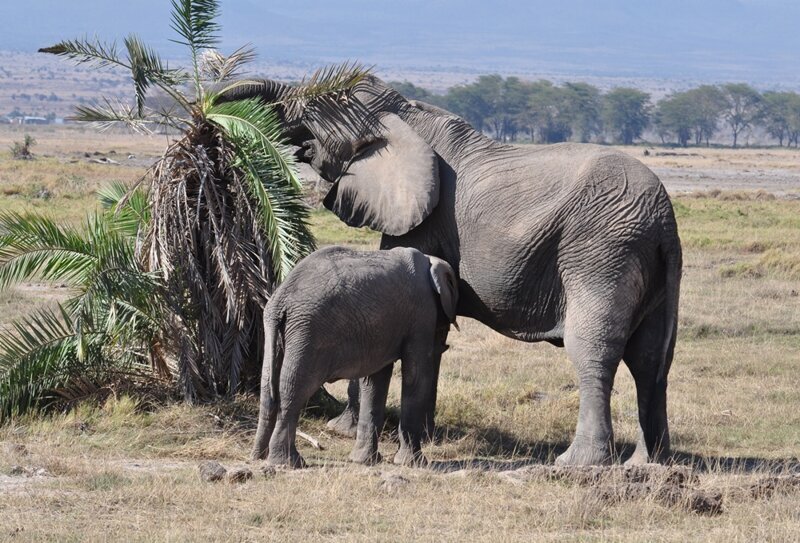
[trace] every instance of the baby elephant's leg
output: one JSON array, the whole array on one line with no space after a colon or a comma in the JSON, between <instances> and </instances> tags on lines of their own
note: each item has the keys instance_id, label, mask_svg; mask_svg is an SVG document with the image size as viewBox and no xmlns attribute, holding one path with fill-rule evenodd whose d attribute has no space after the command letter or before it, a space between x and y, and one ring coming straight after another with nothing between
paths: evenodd
<instances>
[{"instance_id":1,"label":"baby elephant's leg","mask_svg":"<svg viewBox=\"0 0 800 543\"><path fill-rule=\"evenodd\" d=\"M398 464L418 466L427 466L427 460L421 452L421 442L425 426L426 412L431 403L436 371L431 362L433 354L433 339L408 346L405 350L402 360L401 418L399 431L400 447L394 458L394 463Z\"/></svg>"},{"instance_id":2,"label":"baby elephant's leg","mask_svg":"<svg viewBox=\"0 0 800 543\"><path fill-rule=\"evenodd\" d=\"M384 422L386 401L393 368L393 364L389 364L374 374L361 381L361 390L360 409L355 447L350 455L350 460L360 463L369 464L379 463L382 459L377 446Z\"/></svg>"},{"instance_id":3,"label":"baby elephant's leg","mask_svg":"<svg viewBox=\"0 0 800 543\"><path fill-rule=\"evenodd\" d=\"M295 445L296 431L300 414L307 401L322 384L315 379L304 380L291 378L287 379L287 371L281 375L280 392L280 407L275 428L269 443L269 451L267 462L273 465L287 465L293 468L302 468L307 465L298 452Z\"/></svg>"}]
</instances>

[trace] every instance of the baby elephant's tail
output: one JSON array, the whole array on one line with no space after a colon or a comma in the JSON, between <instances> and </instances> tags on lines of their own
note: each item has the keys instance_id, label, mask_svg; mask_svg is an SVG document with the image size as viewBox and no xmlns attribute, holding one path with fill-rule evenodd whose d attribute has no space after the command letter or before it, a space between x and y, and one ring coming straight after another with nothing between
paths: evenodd
<instances>
[{"instance_id":1,"label":"baby elephant's tail","mask_svg":"<svg viewBox=\"0 0 800 543\"><path fill-rule=\"evenodd\" d=\"M282 367L284 352L284 331L285 317L274 315L265 309L264 324L265 341L261 385L259 418L254 447L251 456L253 460L263 459L267 458L269 441L275 427L280 400L279 395L280 372Z\"/></svg>"}]
</instances>

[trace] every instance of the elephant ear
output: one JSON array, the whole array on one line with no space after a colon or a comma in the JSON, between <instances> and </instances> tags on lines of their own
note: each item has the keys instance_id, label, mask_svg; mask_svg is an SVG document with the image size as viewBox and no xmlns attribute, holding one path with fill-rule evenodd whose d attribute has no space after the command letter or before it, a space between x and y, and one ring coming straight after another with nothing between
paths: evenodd
<instances>
[{"instance_id":1,"label":"elephant ear","mask_svg":"<svg viewBox=\"0 0 800 543\"><path fill-rule=\"evenodd\" d=\"M420 224L436 207L439 197L439 180L438 157L430 146L408 125L396 115L390 114L380 119L383 126L382 139L371 146L360 156L352 162L342 176L333 186L324 200L324 205L350 226L368 226L373 229L392 236L403 235Z\"/></svg>"},{"instance_id":2,"label":"elephant ear","mask_svg":"<svg viewBox=\"0 0 800 543\"><path fill-rule=\"evenodd\" d=\"M449 322L454 324L457 330L456 313L458 301L458 281L455 273L452 267L445 261L436 257L429 256L430 264L430 273L434 288L439 295L441 305Z\"/></svg>"}]
</instances>

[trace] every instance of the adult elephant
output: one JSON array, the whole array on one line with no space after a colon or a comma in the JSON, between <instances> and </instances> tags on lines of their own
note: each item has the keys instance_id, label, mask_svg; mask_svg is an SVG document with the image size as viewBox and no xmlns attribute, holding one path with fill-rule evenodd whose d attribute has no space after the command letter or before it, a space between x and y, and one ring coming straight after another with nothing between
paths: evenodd
<instances>
[{"instance_id":1,"label":"adult elephant","mask_svg":"<svg viewBox=\"0 0 800 543\"><path fill-rule=\"evenodd\" d=\"M675 343L681 264L681 248L671 202L659 179L642 163L625 154L599 146L569 143L533 148L505 145L488 139L457 116L436 107L405 99L375 77L368 77L344 97L309 102L299 111L282 111L292 142L303 147L298 155L333 185L323 203L350 226L368 226L382 233L381 249L407 245L451 263L460 278L458 314L478 320L504 335L529 342L546 341L564 347L578 374L580 401L576 434L569 448L556 459L559 465L611 463L614 448L609 399L618 363L624 359L636 383L640 434L631 463L659 460L668 455L667 380ZM240 87L225 98L260 96L269 101L279 99L289 89L271 81ZM377 375L361 381L362 406L372 405L363 398L383 389L387 375ZM371 427L370 408L361 408L359 429ZM352 403L339 422L356 420ZM431 354L437 371L442 348ZM437 331L443 348L447 329ZM433 405L427 417L432 428Z\"/></svg>"}]
</instances>

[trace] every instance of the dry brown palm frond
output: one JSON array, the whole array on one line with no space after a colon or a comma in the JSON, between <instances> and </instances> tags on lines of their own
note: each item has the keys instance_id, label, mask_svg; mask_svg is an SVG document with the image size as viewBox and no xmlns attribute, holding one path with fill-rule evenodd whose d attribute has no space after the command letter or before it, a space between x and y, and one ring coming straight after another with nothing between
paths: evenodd
<instances>
[{"instance_id":1,"label":"dry brown palm frond","mask_svg":"<svg viewBox=\"0 0 800 543\"><path fill-rule=\"evenodd\" d=\"M214 82L221 82L229 80L240 75L243 66L255 60L256 56L254 48L250 45L246 45L241 47L226 57L218 51L214 49L204 51L201 58L201 69L205 77Z\"/></svg>"},{"instance_id":2,"label":"dry brown palm frond","mask_svg":"<svg viewBox=\"0 0 800 543\"><path fill-rule=\"evenodd\" d=\"M204 396L197 386L203 384L211 395L232 393L237 390L243 365L249 354L252 332L274 281L269 250L258 214L248 196L247 182L238 167L235 150L218 128L209 123L202 123L170 147L155 169L151 195L152 220L145 248L149 268L163 270L168 287L170 305L178 318L179 326L187 339L177 346L184 373L181 378L190 396Z\"/></svg>"}]
</instances>

